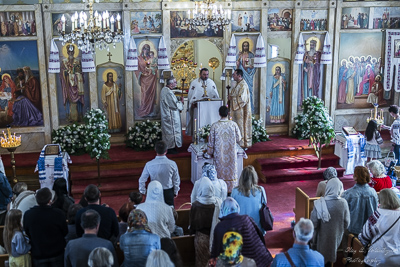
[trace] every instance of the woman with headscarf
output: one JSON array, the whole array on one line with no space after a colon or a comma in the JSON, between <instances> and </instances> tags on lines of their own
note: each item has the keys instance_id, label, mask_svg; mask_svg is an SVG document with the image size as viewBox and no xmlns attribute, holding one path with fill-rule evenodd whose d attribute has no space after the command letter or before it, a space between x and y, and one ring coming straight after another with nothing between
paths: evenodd
<instances>
[{"instance_id":1,"label":"woman with headscarf","mask_svg":"<svg viewBox=\"0 0 400 267\"><path fill-rule=\"evenodd\" d=\"M313 243L315 249L323 255L325 260L325 264L335 263L336 261L337 249L341 243L342 237L350 222L350 214L348 205L346 200L341 198L340 194L343 189L343 183L337 179L332 179L327 182L326 187L325 195L314 202L314 208L311 213L311 219L315 227Z\"/></svg>"},{"instance_id":2,"label":"woman with headscarf","mask_svg":"<svg viewBox=\"0 0 400 267\"><path fill-rule=\"evenodd\" d=\"M190 215L190 233L195 234L195 238L194 242L195 246L196 263L196 267L205 267L210 257L210 244L212 244L212 238L214 229L218 222L218 218L221 204L221 200L217 197L215 197L213 184L211 182L208 178L204 177L198 184L198 191L197 200L192 205Z\"/></svg>"},{"instance_id":3,"label":"woman with headscarf","mask_svg":"<svg viewBox=\"0 0 400 267\"><path fill-rule=\"evenodd\" d=\"M224 234L233 228L237 231L242 234L243 240L242 254L246 257L253 259L259 267L269 266L272 262L273 258L265 245L265 241L262 233L252 218L247 215L240 215L239 213L240 209L238 204L234 198L227 197L221 206L220 213L220 221L216 226L214 230L213 242L212 246L210 264L214 265L216 259L223 251L223 246L222 242Z\"/></svg>"},{"instance_id":4,"label":"woman with headscarf","mask_svg":"<svg viewBox=\"0 0 400 267\"><path fill-rule=\"evenodd\" d=\"M136 209L131 211L128 218L128 228L127 232L120 237L120 247L124 254L124 261L122 267L126 266L130 266L145 267L148 255L154 250L160 249L161 247L160 237L157 235L152 233L148 225L146 214L141 210Z\"/></svg>"},{"instance_id":5,"label":"woman with headscarf","mask_svg":"<svg viewBox=\"0 0 400 267\"><path fill-rule=\"evenodd\" d=\"M166 238L171 238L171 234L175 228L175 222L173 214L172 208L164 203L163 190L161 183L155 180L149 183L145 202L138 205L136 209L140 209L146 214L148 221L149 228L151 229L152 233L157 234L161 238L168 237Z\"/></svg>"},{"instance_id":6,"label":"woman with headscarf","mask_svg":"<svg viewBox=\"0 0 400 267\"><path fill-rule=\"evenodd\" d=\"M265 231L262 227L260 221L260 215L259 211L261 207L262 203L267 203L267 197L265 191L263 187L257 185L258 181L258 176L253 166L249 165L243 169L239 181L239 186L232 190L232 197L239 203L240 209L239 214L244 215L244 214L250 216L255 222L264 235Z\"/></svg>"},{"instance_id":7,"label":"woman with headscarf","mask_svg":"<svg viewBox=\"0 0 400 267\"><path fill-rule=\"evenodd\" d=\"M336 179L339 181L340 181L337 176L337 172L335 168L333 167L329 167L323 172L323 176L324 180L320 182L319 183L317 187L316 197L322 197L325 195L326 185L328 181L332 179ZM340 192L340 196L343 192L343 188L342 187L342 192Z\"/></svg>"},{"instance_id":8,"label":"woman with headscarf","mask_svg":"<svg viewBox=\"0 0 400 267\"><path fill-rule=\"evenodd\" d=\"M197 199L197 197L199 193L199 185L203 179L209 179L213 185L214 189L215 197L221 198L221 202L225 200L227 196L227 186L225 181L221 179L218 179L216 170L215 165L207 163L205 163L202 168L202 178L196 181L192 190L191 197L191 203L194 203Z\"/></svg>"},{"instance_id":9,"label":"woman with headscarf","mask_svg":"<svg viewBox=\"0 0 400 267\"><path fill-rule=\"evenodd\" d=\"M223 246L223 252L217 257L216 267L256 267L256 264L254 260L243 256L241 252L243 244L243 239L241 234L235 231L229 231L224 234L222 242Z\"/></svg>"}]
</instances>

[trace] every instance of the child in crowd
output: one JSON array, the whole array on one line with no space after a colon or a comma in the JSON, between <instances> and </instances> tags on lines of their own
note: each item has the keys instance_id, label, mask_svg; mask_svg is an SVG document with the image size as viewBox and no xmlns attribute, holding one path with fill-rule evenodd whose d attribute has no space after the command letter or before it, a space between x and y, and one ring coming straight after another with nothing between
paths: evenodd
<instances>
[{"instance_id":1,"label":"child in crowd","mask_svg":"<svg viewBox=\"0 0 400 267\"><path fill-rule=\"evenodd\" d=\"M28 237L23 233L21 221L22 217L22 211L15 209L10 209L6 216L5 225L3 235L4 244L7 251L9 255L9 266L31 267L31 258L29 252L31 248Z\"/></svg>"},{"instance_id":2,"label":"child in crowd","mask_svg":"<svg viewBox=\"0 0 400 267\"><path fill-rule=\"evenodd\" d=\"M134 204L134 208L135 208L141 203L143 199L143 195L139 192L138 191L134 191L129 194L129 201L133 203Z\"/></svg>"},{"instance_id":3,"label":"child in crowd","mask_svg":"<svg viewBox=\"0 0 400 267\"><path fill-rule=\"evenodd\" d=\"M368 161L381 158L381 149L379 145L383 143L383 140L380 135L379 131L377 129L377 122L374 120L370 120L368 124L365 132L366 144L364 148L365 157L367 157L367 161Z\"/></svg>"}]
</instances>

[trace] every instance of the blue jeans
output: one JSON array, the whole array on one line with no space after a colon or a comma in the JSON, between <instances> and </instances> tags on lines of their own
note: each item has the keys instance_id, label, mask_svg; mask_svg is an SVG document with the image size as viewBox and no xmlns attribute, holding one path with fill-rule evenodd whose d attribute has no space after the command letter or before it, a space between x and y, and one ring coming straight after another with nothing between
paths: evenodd
<instances>
[{"instance_id":1,"label":"blue jeans","mask_svg":"<svg viewBox=\"0 0 400 267\"><path fill-rule=\"evenodd\" d=\"M400 153L400 145L394 145L394 151L393 149L395 156L395 157L397 160L396 166L400 166L400 159L399 161Z\"/></svg>"}]
</instances>

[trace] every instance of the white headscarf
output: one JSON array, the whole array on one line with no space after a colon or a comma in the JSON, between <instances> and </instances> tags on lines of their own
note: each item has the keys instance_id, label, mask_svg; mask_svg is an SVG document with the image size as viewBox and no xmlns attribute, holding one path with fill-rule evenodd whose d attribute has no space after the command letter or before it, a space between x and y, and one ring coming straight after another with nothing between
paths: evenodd
<instances>
[{"instance_id":1,"label":"white headscarf","mask_svg":"<svg viewBox=\"0 0 400 267\"><path fill-rule=\"evenodd\" d=\"M213 204L215 205L212 222L210 233L210 249L211 251L213 240L215 226L218 224L219 220L218 217L220 212L221 200L219 197L215 197L215 194L214 187L212 183L209 179L201 179L198 189L198 192L197 201L204 205L209 205Z\"/></svg>"},{"instance_id":2,"label":"white headscarf","mask_svg":"<svg viewBox=\"0 0 400 267\"><path fill-rule=\"evenodd\" d=\"M145 203L149 203L160 202L164 203L163 190L161 183L157 181L151 181L148 186L147 194L146 198Z\"/></svg>"},{"instance_id":3,"label":"white headscarf","mask_svg":"<svg viewBox=\"0 0 400 267\"><path fill-rule=\"evenodd\" d=\"M340 199L340 196L343 191L343 185L341 181L337 178L331 178L327 183L324 197L322 197L314 202L314 207L317 213L317 218L322 220L324 222L329 222L331 218L331 217L326 204L326 200L335 200Z\"/></svg>"}]
</instances>

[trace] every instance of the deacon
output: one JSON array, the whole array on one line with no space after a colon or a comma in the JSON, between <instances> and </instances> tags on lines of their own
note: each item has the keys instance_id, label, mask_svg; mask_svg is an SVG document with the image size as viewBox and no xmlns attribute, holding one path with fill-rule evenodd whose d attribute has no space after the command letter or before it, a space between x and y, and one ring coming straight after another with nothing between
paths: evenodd
<instances>
[{"instance_id":1,"label":"deacon","mask_svg":"<svg viewBox=\"0 0 400 267\"><path fill-rule=\"evenodd\" d=\"M190 136L194 136L194 120L196 117L195 113L197 106L197 101L205 99L219 99L218 91L214 81L208 78L209 72L207 68L202 68L200 71L200 78L196 79L191 82L190 87L188 94L188 100L186 120L186 135Z\"/></svg>"},{"instance_id":2,"label":"deacon","mask_svg":"<svg viewBox=\"0 0 400 267\"><path fill-rule=\"evenodd\" d=\"M226 183L228 188L228 192L231 193L234 187L238 186L237 167L237 162L236 143L239 143L242 138L238 125L235 122L228 119L228 115L229 109L225 106L221 106L219 109L220 120L212 124L210 131L207 152L204 156L208 158L213 155L218 178L223 179Z\"/></svg>"},{"instance_id":3,"label":"deacon","mask_svg":"<svg viewBox=\"0 0 400 267\"><path fill-rule=\"evenodd\" d=\"M232 76L236 83L235 87L231 90L229 95L231 115L233 121L237 123L238 127L239 127L242 138L240 142L240 146L246 149L252 146L252 117L250 99L250 95L248 86L246 82L243 78L243 71L239 69L236 69Z\"/></svg>"},{"instance_id":4,"label":"deacon","mask_svg":"<svg viewBox=\"0 0 400 267\"><path fill-rule=\"evenodd\" d=\"M183 110L183 98L178 99L174 94L172 90L177 84L176 79L172 77L172 78L167 79L167 83L165 87L161 90L160 97L161 120L162 140L167 143L168 154L178 154L176 147L182 147L182 132L180 112Z\"/></svg>"}]
</instances>

